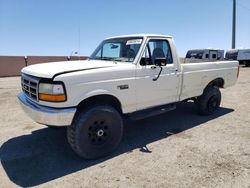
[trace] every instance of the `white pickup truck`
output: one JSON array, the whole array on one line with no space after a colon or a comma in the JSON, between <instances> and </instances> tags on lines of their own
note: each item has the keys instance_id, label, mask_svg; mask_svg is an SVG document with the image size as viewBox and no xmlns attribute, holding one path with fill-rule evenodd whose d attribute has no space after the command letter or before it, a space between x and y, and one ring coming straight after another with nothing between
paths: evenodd
<instances>
[{"instance_id":1,"label":"white pickup truck","mask_svg":"<svg viewBox=\"0 0 250 188\"><path fill-rule=\"evenodd\" d=\"M21 105L23 109L32 119L38 123L50 126L67 126L67 135L68 141L74 151L80 156L87 159L92 159L104 156L110 154L118 145L121 140L123 133L123 117L138 119L162 113L174 109L177 102L188 100L192 100L196 102L200 114L209 115L216 112L219 108L221 100L221 94L219 88L225 88L235 84L239 73L239 65L238 61L229 61L180 64L173 39L169 36L161 35L139 34L133 35L119 36L105 39L87 60L49 63L34 65L23 68L21 79L22 91L18 96Z\"/></svg>"}]
</instances>

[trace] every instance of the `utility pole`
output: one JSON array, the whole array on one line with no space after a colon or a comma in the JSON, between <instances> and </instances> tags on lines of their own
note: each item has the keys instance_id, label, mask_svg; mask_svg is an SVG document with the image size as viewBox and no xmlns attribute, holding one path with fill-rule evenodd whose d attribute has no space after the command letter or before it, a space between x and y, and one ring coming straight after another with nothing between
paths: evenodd
<instances>
[{"instance_id":1,"label":"utility pole","mask_svg":"<svg viewBox=\"0 0 250 188\"><path fill-rule=\"evenodd\" d=\"M233 14L232 29L232 49L235 49L236 39L236 0L233 0Z\"/></svg>"}]
</instances>

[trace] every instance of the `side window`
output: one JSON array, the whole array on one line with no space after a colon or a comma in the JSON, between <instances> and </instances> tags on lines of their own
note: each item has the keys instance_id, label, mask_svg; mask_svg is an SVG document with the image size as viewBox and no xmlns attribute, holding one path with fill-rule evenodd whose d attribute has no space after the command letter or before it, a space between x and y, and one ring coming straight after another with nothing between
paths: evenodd
<instances>
[{"instance_id":1,"label":"side window","mask_svg":"<svg viewBox=\"0 0 250 188\"><path fill-rule=\"evenodd\" d=\"M205 57L207 59L209 59L209 54L206 54Z\"/></svg>"},{"instance_id":2,"label":"side window","mask_svg":"<svg viewBox=\"0 0 250 188\"><path fill-rule=\"evenodd\" d=\"M217 55L216 54L212 54L212 58L215 59L217 59Z\"/></svg>"},{"instance_id":3,"label":"side window","mask_svg":"<svg viewBox=\"0 0 250 188\"><path fill-rule=\"evenodd\" d=\"M166 63L167 64L172 64L173 62L173 60L170 47L168 41L164 40L156 40L152 39L154 40L150 40L148 44L149 48L149 52L151 56L151 61L154 65L156 61L162 59L160 60L164 60Z\"/></svg>"}]
</instances>

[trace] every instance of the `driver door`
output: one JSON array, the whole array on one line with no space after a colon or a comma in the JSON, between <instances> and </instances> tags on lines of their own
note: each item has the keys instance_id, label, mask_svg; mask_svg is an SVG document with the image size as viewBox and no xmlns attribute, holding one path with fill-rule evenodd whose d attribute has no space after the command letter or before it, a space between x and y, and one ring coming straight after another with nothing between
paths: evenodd
<instances>
[{"instance_id":1,"label":"driver door","mask_svg":"<svg viewBox=\"0 0 250 188\"><path fill-rule=\"evenodd\" d=\"M136 90L137 110L145 109L151 107L162 105L178 101L178 93L180 77L180 73L179 70L176 70L174 65L171 51L170 46L167 40L161 39L152 39L148 41L148 42L143 55L137 69L136 74ZM159 59L165 61L160 66L156 65L156 64Z\"/></svg>"}]
</instances>

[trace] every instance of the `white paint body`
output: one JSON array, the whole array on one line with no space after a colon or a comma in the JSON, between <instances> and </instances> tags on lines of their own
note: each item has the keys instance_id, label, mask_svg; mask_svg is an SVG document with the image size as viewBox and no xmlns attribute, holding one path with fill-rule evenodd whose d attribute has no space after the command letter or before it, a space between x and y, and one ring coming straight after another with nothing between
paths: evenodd
<instances>
[{"instance_id":1,"label":"white paint body","mask_svg":"<svg viewBox=\"0 0 250 188\"><path fill-rule=\"evenodd\" d=\"M194 63L180 64L173 39L169 36L157 35L145 35L132 35L138 37L143 37L143 41L140 49L133 63L95 60L74 61L50 63L28 66L23 69L21 73L41 78L53 79L53 81L62 81L65 85L67 96L67 101L58 103L39 101L35 102L39 105L58 108L76 107L82 101L93 96L106 94L116 97L121 103L123 113L131 113L140 110L152 107L175 102L194 97L200 96L207 85L213 80L221 77L224 81L224 88L234 85L237 79L238 61L209 62L203 63ZM140 65L140 60L149 39L163 39L169 42L171 49L174 63L164 66L161 75L157 81L152 80L158 75L160 68L152 69L152 65L144 66ZM117 87L120 85L128 85L130 89L121 90ZM84 70L75 72L70 71L85 69ZM55 76L56 74L65 72L66 73ZM121 37L129 37L130 36L119 36Z\"/></svg>"}]
</instances>

